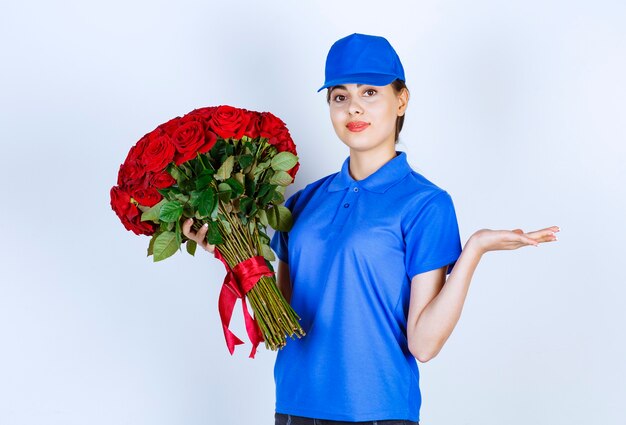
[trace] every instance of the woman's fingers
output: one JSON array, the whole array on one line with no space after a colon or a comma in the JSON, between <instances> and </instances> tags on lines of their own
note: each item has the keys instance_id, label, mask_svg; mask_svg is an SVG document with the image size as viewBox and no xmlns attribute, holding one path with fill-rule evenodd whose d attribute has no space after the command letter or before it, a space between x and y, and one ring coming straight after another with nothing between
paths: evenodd
<instances>
[{"instance_id":1,"label":"woman's fingers","mask_svg":"<svg viewBox=\"0 0 626 425\"><path fill-rule=\"evenodd\" d=\"M208 243L206 239L206 235L208 231L208 225L206 222L197 233L198 237L198 243L202 248L211 253L215 252L214 251L215 245L212 245Z\"/></svg>"},{"instance_id":2,"label":"woman's fingers","mask_svg":"<svg viewBox=\"0 0 626 425\"><path fill-rule=\"evenodd\" d=\"M186 220L185 221L182 226L182 231L184 235L190 239L194 239L191 232L191 227L193 223L193 220L194 219L190 218Z\"/></svg>"},{"instance_id":3,"label":"woman's fingers","mask_svg":"<svg viewBox=\"0 0 626 425\"><path fill-rule=\"evenodd\" d=\"M182 231L185 236L191 240L195 241L198 245L210 253L214 252L215 245L209 244L206 240L206 235L208 231L208 224L206 223L196 232L190 229L193 224L193 219L189 218L184 222L182 227Z\"/></svg>"},{"instance_id":4,"label":"woman's fingers","mask_svg":"<svg viewBox=\"0 0 626 425\"><path fill-rule=\"evenodd\" d=\"M557 240L556 233L561 229L557 226L552 226L550 227L535 231L526 233L526 237L527 236L539 242L549 242Z\"/></svg>"},{"instance_id":5,"label":"woman's fingers","mask_svg":"<svg viewBox=\"0 0 626 425\"><path fill-rule=\"evenodd\" d=\"M196 242L198 242L200 244L205 244L205 241L206 235L208 231L208 225L206 222L200 229L197 233L197 238Z\"/></svg>"},{"instance_id":6,"label":"woman's fingers","mask_svg":"<svg viewBox=\"0 0 626 425\"><path fill-rule=\"evenodd\" d=\"M207 251L211 253L215 252L214 251L215 245L212 245L208 243L206 239L206 235L208 231L208 223L205 223L196 234L196 240L197 244Z\"/></svg>"}]
</instances>

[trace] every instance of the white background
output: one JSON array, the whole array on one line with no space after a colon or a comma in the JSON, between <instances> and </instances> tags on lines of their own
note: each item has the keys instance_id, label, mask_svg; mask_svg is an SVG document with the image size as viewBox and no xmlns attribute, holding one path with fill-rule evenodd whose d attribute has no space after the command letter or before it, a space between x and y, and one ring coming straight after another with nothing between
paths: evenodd
<instances>
[{"instance_id":1,"label":"white background","mask_svg":"<svg viewBox=\"0 0 626 425\"><path fill-rule=\"evenodd\" d=\"M156 264L144 255L149 240L126 231L109 207L109 190L131 145L158 124L198 107L225 104L274 113L286 121L298 146L302 168L287 194L339 169L348 152L332 129L322 86L326 54L333 41L355 32L386 36L401 56L412 95L399 148L407 152L412 167L452 194L464 242L479 228L533 230L559 224L559 242L485 255L476 273L459 323L438 357L420 366L422 395L421 424L623 424L626 374L624 248L626 129L626 3L618 1L366 1L180 2L110 0L105 2L63 1L3 2L0 8L0 121L2 152L0 327L0 423L5 425L272 424L274 408L273 353L261 347L256 359L248 359L249 342L229 356L217 315L217 297L224 273L221 263L202 251L194 258L183 253ZM234 320L234 332L246 339L238 304Z\"/></svg>"}]
</instances>

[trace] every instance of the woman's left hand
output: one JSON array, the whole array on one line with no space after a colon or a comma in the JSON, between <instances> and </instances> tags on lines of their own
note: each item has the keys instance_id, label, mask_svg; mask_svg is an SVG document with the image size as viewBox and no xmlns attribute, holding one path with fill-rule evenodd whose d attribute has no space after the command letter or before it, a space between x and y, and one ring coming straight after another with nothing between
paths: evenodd
<instances>
[{"instance_id":1,"label":"woman's left hand","mask_svg":"<svg viewBox=\"0 0 626 425\"><path fill-rule=\"evenodd\" d=\"M556 233L560 231L559 226L552 226L540 230L524 233L522 229L506 230L499 230L483 229L479 230L472 235L468 241L468 243L480 251L481 254L489 251L504 250L511 250L530 245L537 246L541 243L557 241Z\"/></svg>"}]
</instances>

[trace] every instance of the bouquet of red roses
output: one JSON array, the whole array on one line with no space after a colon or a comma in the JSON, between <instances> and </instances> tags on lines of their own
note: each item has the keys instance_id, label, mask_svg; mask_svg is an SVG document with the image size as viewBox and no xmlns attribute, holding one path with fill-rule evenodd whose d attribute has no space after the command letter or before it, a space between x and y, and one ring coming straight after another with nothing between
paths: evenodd
<instances>
[{"instance_id":1,"label":"bouquet of red roses","mask_svg":"<svg viewBox=\"0 0 626 425\"><path fill-rule=\"evenodd\" d=\"M264 340L267 348L274 350L282 348L286 343L286 336L299 338L305 334L298 322L299 318L277 288L271 261L275 259L265 229L269 225L277 230L288 231L293 223L290 211L283 206L285 187L292 183L299 167L295 145L284 123L269 112L257 112L224 105L197 109L181 117L176 117L143 136L130 150L126 159L119 169L117 185L111 188L111 206L125 227L136 234L151 236L148 252L156 262L175 254L185 242L187 252L194 256L196 243L182 235L181 224L189 217L194 218L194 227L197 231L204 223L208 223L207 242L216 246L214 255L224 263L227 273L219 297L219 311L228 348L233 353L235 345L244 343L228 329L236 299L241 298L247 332L253 345L250 357L254 357L258 344ZM247 311L246 298L250 301L255 318Z\"/></svg>"}]
</instances>

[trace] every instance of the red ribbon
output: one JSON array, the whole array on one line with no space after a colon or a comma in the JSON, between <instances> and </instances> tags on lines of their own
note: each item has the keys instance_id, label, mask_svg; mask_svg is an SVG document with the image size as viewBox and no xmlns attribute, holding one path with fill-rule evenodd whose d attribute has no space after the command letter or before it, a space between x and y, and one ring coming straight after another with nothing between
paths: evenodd
<instances>
[{"instance_id":1,"label":"red ribbon","mask_svg":"<svg viewBox=\"0 0 626 425\"><path fill-rule=\"evenodd\" d=\"M219 297L218 305L219 311L227 346L232 356L236 345L243 344L243 341L236 336L229 328L229 326L235 304L237 299L241 297L246 329L253 346L249 357L254 358L259 343L264 340L261 331L257 322L250 314L247 307L245 296L256 284L262 276L273 276L273 272L267 267L264 256L258 256L250 258L242 262L231 268L217 248L215 247L214 254L225 266L227 274L224 280Z\"/></svg>"}]
</instances>

